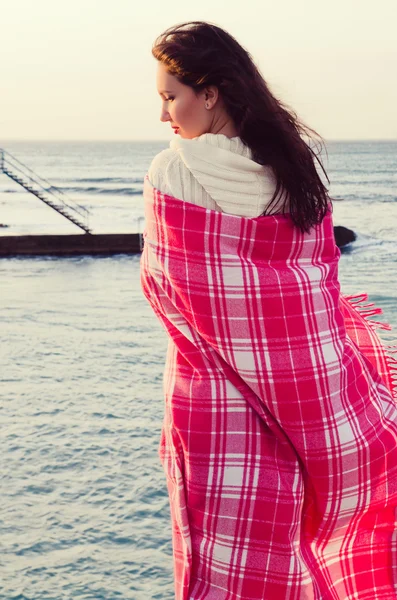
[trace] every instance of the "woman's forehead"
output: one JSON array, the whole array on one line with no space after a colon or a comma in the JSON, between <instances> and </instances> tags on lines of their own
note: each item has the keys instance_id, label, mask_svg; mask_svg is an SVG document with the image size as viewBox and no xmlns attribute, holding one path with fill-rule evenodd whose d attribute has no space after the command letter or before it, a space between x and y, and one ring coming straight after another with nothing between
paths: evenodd
<instances>
[{"instance_id":1,"label":"woman's forehead","mask_svg":"<svg viewBox=\"0 0 397 600\"><path fill-rule=\"evenodd\" d=\"M179 88L184 84L181 84L175 76L171 75L161 63L159 63L157 71L157 88L159 93L169 93L174 91Z\"/></svg>"}]
</instances>

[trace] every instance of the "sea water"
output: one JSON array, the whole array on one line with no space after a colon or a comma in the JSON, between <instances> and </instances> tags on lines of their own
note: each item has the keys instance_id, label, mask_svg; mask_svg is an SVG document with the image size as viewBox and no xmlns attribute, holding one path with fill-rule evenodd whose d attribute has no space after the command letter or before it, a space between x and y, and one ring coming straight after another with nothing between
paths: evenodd
<instances>
[{"instance_id":1,"label":"sea water","mask_svg":"<svg viewBox=\"0 0 397 600\"><path fill-rule=\"evenodd\" d=\"M167 339L143 297L139 286L139 256L122 255L113 257L37 258L0 258L1 379L0 420L0 462L1 484L0 513L0 598L6 600L171 600L173 596L172 559L170 516L165 480L157 454L163 411L162 378ZM364 291L384 310L383 318L397 328L397 142L328 142L323 161L331 182L335 223L352 228L359 237L340 258L340 279L345 293ZM164 142L98 143L13 142L0 145L90 210L93 232L132 232L142 225L142 180L153 156L168 145ZM2 235L37 233L77 233L76 228L3 175L0 179L0 223L10 226L0 229Z\"/></svg>"}]
</instances>

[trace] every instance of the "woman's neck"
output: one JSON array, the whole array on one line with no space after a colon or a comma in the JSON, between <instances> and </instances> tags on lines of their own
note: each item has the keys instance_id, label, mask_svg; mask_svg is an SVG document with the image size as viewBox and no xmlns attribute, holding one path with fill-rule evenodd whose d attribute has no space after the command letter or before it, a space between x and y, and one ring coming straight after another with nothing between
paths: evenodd
<instances>
[{"instance_id":1,"label":"woman's neck","mask_svg":"<svg viewBox=\"0 0 397 600\"><path fill-rule=\"evenodd\" d=\"M238 137L238 132L235 126L233 121L227 116L223 115L215 116L210 128L207 133L218 134L222 134L229 138Z\"/></svg>"}]
</instances>

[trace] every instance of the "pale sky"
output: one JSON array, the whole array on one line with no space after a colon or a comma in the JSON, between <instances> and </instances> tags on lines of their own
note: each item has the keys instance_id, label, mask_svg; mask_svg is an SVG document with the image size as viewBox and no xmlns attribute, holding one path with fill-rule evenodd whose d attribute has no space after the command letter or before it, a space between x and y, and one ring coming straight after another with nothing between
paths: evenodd
<instances>
[{"instance_id":1,"label":"pale sky","mask_svg":"<svg viewBox=\"0 0 397 600\"><path fill-rule=\"evenodd\" d=\"M160 122L160 102L155 83L156 61L151 55L152 42L166 27L188 20L208 20L226 29L250 52L274 94L294 109L304 121L326 139L397 139L397 0L194 0L0 0L0 141L15 139L47 140L168 140L173 136L169 125Z\"/></svg>"}]
</instances>

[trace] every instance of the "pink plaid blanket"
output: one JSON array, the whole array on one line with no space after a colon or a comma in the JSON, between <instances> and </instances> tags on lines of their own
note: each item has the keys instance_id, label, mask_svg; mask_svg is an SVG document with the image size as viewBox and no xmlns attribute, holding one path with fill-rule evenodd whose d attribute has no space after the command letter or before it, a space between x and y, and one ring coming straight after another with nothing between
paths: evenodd
<instances>
[{"instance_id":1,"label":"pink plaid blanket","mask_svg":"<svg viewBox=\"0 0 397 600\"><path fill-rule=\"evenodd\" d=\"M382 345L368 316L379 312L370 305L361 306L365 296L342 298L337 276L339 252L334 242L331 214L309 234L301 234L287 216L272 216L250 219L213 211L167 196L152 187L146 177L145 190L146 227L141 265L143 291L170 337L164 378L165 412L159 453L166 472L172 517L176 600L395 600L397 596L397 407L393 385L393 361Z\"/></svg>"}]
</instances>

